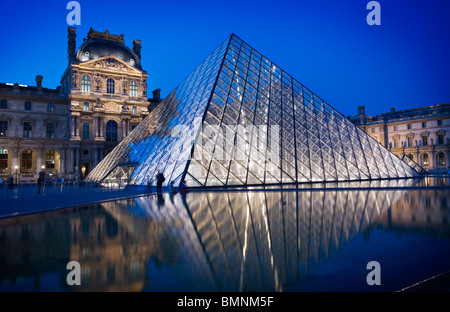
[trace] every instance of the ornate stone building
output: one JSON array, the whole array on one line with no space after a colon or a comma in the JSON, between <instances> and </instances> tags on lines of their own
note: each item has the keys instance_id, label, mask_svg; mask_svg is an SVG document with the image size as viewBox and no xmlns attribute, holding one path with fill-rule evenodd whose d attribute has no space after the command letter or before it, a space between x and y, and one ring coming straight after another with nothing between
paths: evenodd
<instances>
[{"instance_id":1,"label":"ornate stone building","mask_svg":"<svg viewBox=\"0 0 450 312\"><path fill-rule=\"evenodd\" d=\"M39 171L44 170L48 175L63 177L70 179L86 176L106 154L110 151L140 123L160 100L160 89L153 90L153 99L147 97L147 72L141 68L141 42L134 39L132 50L124 44L124 35L114 35L107 32L97 32L91 28L80 47L76 51L76 28L68 27L68 65L61 78L61 85L55 89L42 88L42 76L36 76L36 87L0 83L0 177L5 178L13 177L18 182L36 181Z\"/></svg>"},{"instance_id":2,"label":"ornate stone building","mask_svg":"<svg viewBox=\"0 0 450 312\"><path fill-rule=\"evenodd\" d=\"M69 146L69 171L78 172L83 177L124 137L148 114L147 80L148 74L141 68L141 43L137 40L133 40L133 50L124 45L124 35L112 35L107 31L103 33L90 30L87 37L75 54L75 28L69 28L68 41L68 66L61 79L61 84L68 97L70 107Z\"/></svg>"},{"instance_id":3,"label":"ornate stone building","mask_svg":"<svg viewBox=\"0 0 450 312\"><path fill-rule=\"evenodd\" d=\"M36 78L37 86L29 86L4 83L0 83L0 178L6 179L13 177L15 181L30 182L36 180L36 175L42 168L51 173L63 173L67 172L65 157L67 145L67 132L69 111L66 98L62 92L62 88L48 89L42 87L42 78L39 74Z\"/></svg>"},{"instance_id":4,"label":"ornate stone building","mask_svg":"<svg viewBox=\"0 0 450 312\"><path fill-rule=\"evenodd\" d=\"M372 116L366 115L364 106L359 106L358 115L351 116L347 117L362 129L387 148L398 157L407 156L426 170L433 172L448 172L450 167L450 104L437 105L399 111L392 108L390 112Z\"/></svg>"}]
</instances>

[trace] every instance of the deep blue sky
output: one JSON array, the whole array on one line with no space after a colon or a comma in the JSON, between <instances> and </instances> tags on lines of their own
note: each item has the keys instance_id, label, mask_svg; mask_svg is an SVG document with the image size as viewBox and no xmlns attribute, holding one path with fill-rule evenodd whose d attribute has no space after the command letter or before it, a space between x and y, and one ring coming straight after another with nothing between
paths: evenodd
<instances>
[{"instance_id":1,"label":"deep blue sky","mask_svg":"<svg viewBox=\"0 0 450 312\"><path fill-rule=\"evenodd\" d=\"M125 34L125 44L131 47L133 39L142 40L142 62L149 75L149 96L155 88L161 88L163 97L174 89L200 62L230 34L234 33L345 115L357 114L357 105L365 105L367 115L387 112L392 106L398 110L446 103L450 103L450 0L381 0L381 26L369 26L366 22L368 0L276 0L180 1L125 1L121 0L97 1L80 0L81 10L81 25L77 27L77 49L91 27L99 31L107 29L113 34ZM67 65L67 1L34 1L0 0L0 82L5 82L35 85L35 75L44 75L43 87L56 88Z\"/></svg>"}]
</instances>

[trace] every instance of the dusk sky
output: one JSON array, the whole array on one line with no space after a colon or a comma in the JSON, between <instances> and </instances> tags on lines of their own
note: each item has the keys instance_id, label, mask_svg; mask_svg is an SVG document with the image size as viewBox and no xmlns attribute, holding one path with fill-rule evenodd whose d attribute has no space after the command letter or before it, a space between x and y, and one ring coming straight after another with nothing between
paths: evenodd
<instances>
[{"instance_id":1,"label":"dusk sky","mask_svg":"<svg viewBox=\"0 0 450 312\"><path fill-rule=\"evenodd\" d=\"M161 88L163 98L171 91L230 34L234 33L332 106L346 116L357 114L358 105L365 105L367 115L388 112L392 106L399 110L446 103L450 103L450 0L380 0L381 25L368 25L366 18L370 11L366 7L368 0L286 0L172 1L93 1L81 0L81 25L77 26L77 49L92 26L97 31L108 31L113 34L124 34L126 46L132 47L133 38L142 40L142 65L149 75L148 82L149 97L154 89ZM67 6L68 1L34 1L0 0L1 39L0 60L0 82L35 85L35 75L44 75L43 87L56 88L67 65Z\"/></svg>"}]
</instances>

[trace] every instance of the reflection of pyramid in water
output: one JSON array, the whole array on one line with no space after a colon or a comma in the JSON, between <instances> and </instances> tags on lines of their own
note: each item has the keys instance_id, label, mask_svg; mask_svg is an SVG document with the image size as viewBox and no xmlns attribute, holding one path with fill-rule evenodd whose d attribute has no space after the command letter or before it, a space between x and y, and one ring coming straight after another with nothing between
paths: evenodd
<instances>
[{"instance_id":1,"label":"reflection of pyramid in water","mask_svg":"<svg viewBox=\"0 0 450 312\"><path fill-rule=\"evenodd\" d=\"M174 90L88 175L87 181L100 181L112 178L129 179L130 183L142 185L153 180L158 171L163 172L166 178L164 185L174 180L176 187L183 178L188 186L252 185L305 182L365 180L410 177L418 175L417 171L399 159L310 91L236 36L232 35L209 56ZM127 166L127 170L118 169ZM129 176L123 172L132 172Z\"/></svg>"}]
</instances>

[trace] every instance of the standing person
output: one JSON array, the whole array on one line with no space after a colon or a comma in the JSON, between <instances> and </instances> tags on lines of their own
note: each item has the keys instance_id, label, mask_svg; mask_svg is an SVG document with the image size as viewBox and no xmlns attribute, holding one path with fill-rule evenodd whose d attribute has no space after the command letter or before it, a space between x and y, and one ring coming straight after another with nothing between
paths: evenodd
<instances>
[{"instance_id":1,"label":"standing person","mask_svg":"<svg viewBox=\"0 0 450 312\"><path fill-rule=\"evenodd\" d=\"M174 181L171 181L169 185L169 192L171 193L175 193L176 191L174 187Z\"/></svg>"},{"instance_id":2,"label":"standing person","mask_svg":"<svg viewBox=\"0 0 450 312\"><path fill-rule=\"evenodd\" d=\"M184 180L180 185L180 191L181 195L185 195L189 192L188 191L187 187Z\"/></svg>"},{"instance_id":3,"label":"standing person","mask_svg":"<svg viewBox=\"0 0 450 312\"><path fill-rule=\"evenodd\" d=\"M45 178L45 174L42 170L40 173L39 171L38 181L37 179L38 187L38 193L40 193L42 186L43 182L44 183Z\"/></svg>"},{"instance_id":4,"label":"standing person","mask_svg":"<svg viewBox=\"0 0 450 312\"><path fill-rule=\"evenodd\" d=\"M165 180L165 178L163 174L164 173L162 173L158 171L157 178L156 176L157 182L157 193L161 193L162 191L162 185Z\"/></svg>"}]
</instances>

